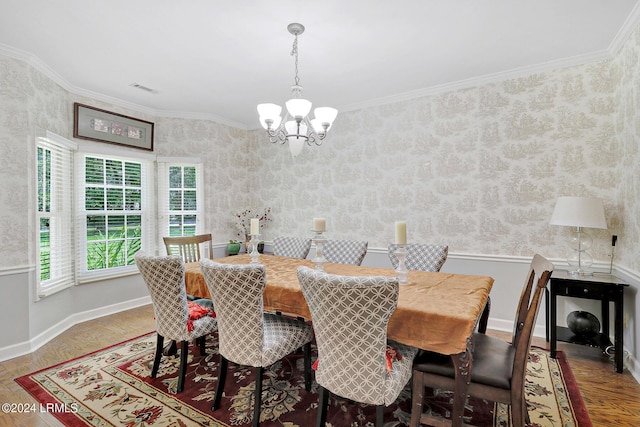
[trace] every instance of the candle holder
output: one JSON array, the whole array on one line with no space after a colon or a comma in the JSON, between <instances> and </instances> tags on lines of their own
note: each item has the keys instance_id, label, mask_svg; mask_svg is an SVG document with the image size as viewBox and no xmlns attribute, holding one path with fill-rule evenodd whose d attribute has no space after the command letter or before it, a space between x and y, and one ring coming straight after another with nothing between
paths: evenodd
<instances>
[{"instance_id":1,"label":"candle holder","mask_svg":"<svg viewBox=\"0 0 640 427\"><path fill-rule=\"evenodd\" d=\"M259 241L259 234L253 234L252 233L250 242L252 250L251 250L250 256L251 254L251 264L258 264L259 262L259 255L260 255L257 249Z\"/></svg>"},{"instance_id":2,"label":"candle holder","mask_svg":"<svg viewBox=\"0 0 640 427\"><path fill-rule=\"evenodd\" d=\"M408 284L409 282L407 279L408 270L405 265L405 260L407 256L408 252L406 248L406 244L398 244L398 248L395 250L394 254L398 259L399 263L395 271L396 271L399 283L400 284Z\"/></svg>"},{"instance_id":3,"label":"candle holder","mask_svg":"<svg viewBox=\"0 0 640 427\"><path fill-rule=\"evenodd\" d=\"M323 254L323 249L326 239L323 234L323 231L318 231L314 230L315 234L312 240L314 243L316 248L316 252L315 256L312 260L315 264L316 270L320 271L324 271L323 265L326 261Z\"/></svg>"}]
</instances>

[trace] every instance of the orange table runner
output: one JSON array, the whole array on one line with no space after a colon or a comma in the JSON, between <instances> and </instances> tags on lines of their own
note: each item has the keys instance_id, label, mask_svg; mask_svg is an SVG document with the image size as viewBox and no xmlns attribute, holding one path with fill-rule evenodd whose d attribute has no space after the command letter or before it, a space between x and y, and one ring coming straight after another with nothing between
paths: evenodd
<instances>
[{"instance_id":1,"label":"orange table runner","mask_svg":"<svg viewBox=\"0 0 640 427\"><path fill-rule=\"evenodd\" d=\"M400 343L444 354L457 354L465 351L467 344L466 340L471 334L488 298L493 282L491 277L486 276L410 271L408 275L409 284L400 286L398 305L388 324L388 337ZM267 255L261 255L258 261L266 266L267 276L267 284L263 296L265 311L278 311L311 319L310 313L297 279L297 267L303 265L313 268L314 264L309 260ZM324 268L327 273L352 276L396 276L393 269L326 263ZM210 298L209 293L198 263L187 263L185 278L187 293L201 297ZM238 255L214 260L218 262L233 264L249 264L251 260L250 255Z\"/></svg>"}]
</instances>

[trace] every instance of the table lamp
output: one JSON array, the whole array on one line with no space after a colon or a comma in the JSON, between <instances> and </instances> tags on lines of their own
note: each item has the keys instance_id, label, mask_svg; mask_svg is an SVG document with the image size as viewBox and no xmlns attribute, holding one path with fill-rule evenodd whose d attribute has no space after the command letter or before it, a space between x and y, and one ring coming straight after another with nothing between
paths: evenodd
<instances>
[{"instance_id":1,"label":"table lamp","mask_svg":"<svg viewBox=\"0 0 640 427\"><path fill-rule=\"evenodd\" d=\"M593 273L585 270L593 263L592 257L586 252L591 246L593 241L590 235L582 230L585 228L593 228L606 229L607 227L602 199L599 198L587 197L560 196L557 200L555 207L550 220L550 225L555 225L575 227L575 230L569 242L570 245L574 250L567 259L569 266L575 268L568 273L575 275L592 275Z\"/></svg>"}]
</instances>

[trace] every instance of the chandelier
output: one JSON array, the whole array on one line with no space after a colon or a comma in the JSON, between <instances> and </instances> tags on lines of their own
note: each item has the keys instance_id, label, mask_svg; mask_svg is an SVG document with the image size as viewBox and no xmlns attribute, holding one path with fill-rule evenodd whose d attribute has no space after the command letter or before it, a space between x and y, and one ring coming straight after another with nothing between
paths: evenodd
<instances>
[{"instance_id":1,"label":"chandelier","mask_svg":"<svg viewBox=\"0 0 640 427\"><path fill-rule=\"evenodd\" d=\"M282 107L271 103L259 104L257 108L260 122L267 131L271 143L279 142L283 144L288 141L291 154L294 158L301 152L305 142L310 146L315 145L320 146L337 115L338 111L330 107L319 107L314 109L314 118L310 120L309 115L312 105L311 101L302 98L302 87L299 83L298 68L298 36L304 32L305 28L301 23L292 23L287 26L288 31L295 37L291 54L295 59L295 77L294 84L291 88L293 97L285 103L286 107L285 116L281 117Z\"/></svg>"}]
</instances>

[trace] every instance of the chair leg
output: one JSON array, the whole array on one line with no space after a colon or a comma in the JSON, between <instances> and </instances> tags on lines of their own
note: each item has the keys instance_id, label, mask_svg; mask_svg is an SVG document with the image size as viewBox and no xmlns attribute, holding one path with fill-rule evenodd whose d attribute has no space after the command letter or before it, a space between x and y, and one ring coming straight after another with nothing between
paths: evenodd
<instances>
[{"instance_id":1,"label":"chair leg","mask_svg":"<svg viewBox=\"0 0 640 427\"><path fill-rule=\"evenodd\" d=\"M196 342L199 346L200 350L200 354L201 356L205 356L206 354L206 335L204 335L196 339Z\"/></svg>"},{"instance_id":2,"label":"chair leg","mask_svg":"<svg viewBox=\"0 0 640 427\"><path fill-rule=\"evenodd\" d=\"M157 335L157 339L155 355L151 373L151 378L156 378L157 373L159 368L160 361L162 357L163 353L163 349L164 337L158 334Z\"/></svg>"},{"instance_id":3,"label":"chair leg","mask_svg":"<svg viewBox=\"0 0 640 427\"><path fill-rule=\"evenodd\" d=\"M171 340L169 344L165 347L163 349L163 355L166 356L175 356L177 353L177 345L175 340Z\"/></svg>"},{"instance_id":4,"label":"chair leg","mask_svg":"<svg viewBox=\"0 0 640 427\"><path fill-rule=\"evenodd\" d=\"M384 405L377 405L376 410L376 427L383 427L383 419Z\"/></svg>"},{"instance_id":5,"label":"chair leg","mask_svg":"<svg viewBox=\"0 0 640 427\"><path fill-rule=\"evenodd\" d=\"M262 387L262 379L264 368L262 367L256 367L255 372L256 379L255 380L255 386L254 407L253 420L252 427L258 427L260 422L261 403Z\"/></svg>"},{"instance_id":6,"label":"chair leg","mask_svg":"<svg viewBox=\"0 0 640 427\"><path fill-rule=\"evenodd\" d=\"M299 322L304 323L306 322L304 317L298 316L296 318ZM300 347L296 349L296 353L298 354L304 351L302 347Z\"/></svg>"},{"instance_id":7,"label":"chair leg","mask_svg":"<svg viewBox=\"0 0 640 427\"><path fill-rule=\"evenodd\" d=\"M414 370L413 375L412 382L413 380L412 389L412 407L411 412L410 427L419 427L422 414L422 407L424 395L424 388L425 388L423 376L421 372Z\"/></svg>"},{"instance_id":8,"label":"chair leg","mask_svg":"<svg viewBox=\"0 0 640 427\"><path fill-rule=\"evenodd\" d=\"M182 341L181 346L181 355L180 360L179 375L177 389L177 393L183 392L185 380L187 367L189 346L189 341Z\"/></svg>"},{"instance_id":9,"label":"chair leg","mask_svg":"<svg viewBox=\"0 0 640 427\"><path fill-rule=\"evenodd\" d=\"M484 334L486 333L488 321L491 305L491 301L490 297L489 297L484 308L479 321L478 326L478 332Z\"/></svg>"},{"instance_id":10,"label":"chair leg","mask_svg":"<svg viewBox=\"0 0 640 427\"><path fill-rule=\"evenodd\" d=\"M218 376L218 381L216 387L215 396L214 401L212 407L212 411L217 410L220 406L221 398L223 393L225 381L226 379L228 362L227 359L220 355L219 367Z\"/></svg>"},{"instance_id":11,"label":"chair leg","mask_svg":"<svg viewBox=\"0 0 640 427\"><path fill-rule=\"evenodd\" d=\"M318 409L318 415L317 420L316 427L325 427L327 417L327 413L328 401L329 394L328 390L321 386L319 386Z\"/></svg>"},{"instance_id":12,"label":"chair leg","mask_svg":"<svg viewBox=\"0 0 640 427\"><path fill-rule=\"evenodd\" d=\"M311 388L311 342L304 344L304 366L305 390L310 392Z\"/></svg>"},{"instance_id":13,"label":"chair leg","mask_svg":"<svg viewBox=\"0 0 640 427\"><path fill-rule=\"evenodd\" d=\"M526 414L526 403L522 401L525 399L516 399L511 402L512 422L513 427L525 427L525 419L528 418L528 414Z\"/></svg>"}]
</instances>

